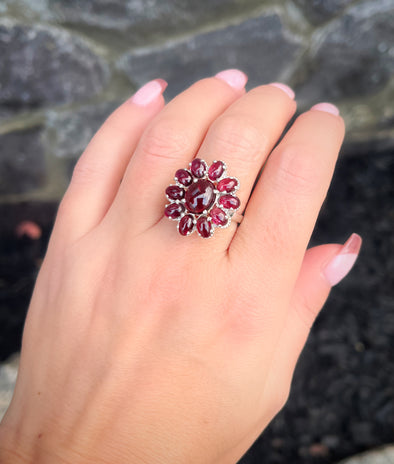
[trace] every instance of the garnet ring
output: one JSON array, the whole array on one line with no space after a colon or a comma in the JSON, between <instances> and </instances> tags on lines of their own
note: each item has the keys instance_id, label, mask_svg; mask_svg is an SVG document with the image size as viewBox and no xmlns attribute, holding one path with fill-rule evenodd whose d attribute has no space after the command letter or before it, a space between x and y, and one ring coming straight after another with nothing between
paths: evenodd
<instances>
[{"instance_id":1,"label":"garnet ring","mask_svg":"<svg viewBox=\"0 0 394 464\"><path fill-rule=\"evenodd\" d=\"M209 168L204 160L196 158L189 165L189 169L178 169L175 174L175 184L168 186L165 192L169 203L165 208L165 216L170 219L178 221L177 227L179 233L183 236L189 235L195 231L203 238L208 238L213 235L215 228L227 228L232 221L240 223L242 219L242 215L236 212L240 205L240 199L234 194L239 188L239 180L234 177L227 177L226 170L226 164L222 161L214 161Z\"/></svg>"}]
</instances>

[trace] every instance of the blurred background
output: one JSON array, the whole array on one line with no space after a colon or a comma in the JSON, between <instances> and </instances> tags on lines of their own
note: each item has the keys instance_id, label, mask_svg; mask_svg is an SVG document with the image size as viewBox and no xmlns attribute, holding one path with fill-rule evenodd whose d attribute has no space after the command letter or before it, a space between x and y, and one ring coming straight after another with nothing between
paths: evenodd
<instances>
[{"instance_id":1,"label":"blurred background","mask_svg":"<svg viewBox=\"0 0 394 464\"><path fill-rule=\"evenodd\" d=\"M365 238L359 261L349 277L335 289L312 330L311 337L297 367L289 402L241 462L245 464L308 463L335 463L354 454L394 442L394 0L0 0L0 363L0 418L8 404L16 374L23 322L34 282L43 256L59 200L65 190L77 158L107 115L146 81L160 76L170 82L165 94L168 100L196 80L234 66L249 74L248 88L273 81L285 82L295 89L300 111L320 101L330 101L338 105L347 123L347 135L333 183L312 238L312 244L344 241L353 230ZM368 459L361 462L394 462L387 449Z\"/></svg>"}]
</instances>

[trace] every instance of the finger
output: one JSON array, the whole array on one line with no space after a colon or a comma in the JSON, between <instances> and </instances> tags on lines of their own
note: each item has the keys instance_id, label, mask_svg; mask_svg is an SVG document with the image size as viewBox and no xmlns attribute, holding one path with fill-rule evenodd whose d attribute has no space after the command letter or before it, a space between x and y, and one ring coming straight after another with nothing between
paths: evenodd
<instances>
[{"instance_id":1,"label":"finger","mask_svg":"<svg viewBox=\"0 0 394 464\"><path fill-rule=\"evenodd\" d=\"M135 229L146 230L163 217L165 201L164 193L167 186L173 181L175 173L179 168L187 167L190 160L194 157L209 126L229 105L244 93L244 88L247 78L245 74L237 70L227 70L214 77L201 80L173 99L152 122L143 135L132 159L128 167L113 208L114 215L124 217L126 212Z\"/></svg>"},{"instance_id":2,"label":"finger","mask_svg":"<svg viewBox=\"0 0 394 464\"><path fill-rule=\"evenodd\" d=\"M111 204L117 192L127 165L141 135L149 122L164 106L164 101L162 94L168 84L164 80L158 79L146 84L129 100L124 103L110 115L95 135L76 164L70 185L61 203L55 230L60 231L67 237L77 237L85 234L100 222Z\"/></svg>"},{"instance_id":3,"label":"finger","mask_svg":"<svg viewBox=\"0 0 394 464\"><path fill-rule=\"evenodd\" d=\"M291 89L281 84L275 83L254 88L230 106L211 126L196 157L206 161L209 166L216 160L224 161L228 169L225 175L231 177L236 177L240 183L240 188L235 194L241 200L240 212L244 209L257 176L268 155L280 137L296 109L294 94ZM220 237L226 248L237 226L234 222ZM215 236L214 247L218 246L219 235ZM228 189L225 193L232 193Z\"/></svg>"},{"instance_id":4,"label":"finger","mask_svg":"<svg viewBox=\"0 0 394 464\"><path fill-rule=\"evenodd\" d=\"M247 207L244 218L231 245L230 251L251 263L258 274L272 283L272 293L283 296L286 285L289 290L293 287L319 211L328 189L344 134L344 124L341 117L324 111L312 109L299 117L281 142L270 155Z\"/></svg>"},{"instance_id":5,"label":"finger","mask_svg":"<svg viewBox=\"0 0 394 464\"><path fill-rule=\"evenodd\" d=\"M284 403L287 397L296 363L309 335L309 330L324 304L332 287L341 281L349 272L357 259L362 243L361 237L353 233L344 245L331 244L315 247L306 251L302 266L291 299L290 309L271 364L272 368L268 377L266 386L267 398L280 396L278 403ZM284 386L281 392L278 386Z\"/></svg>"}]
</instances>

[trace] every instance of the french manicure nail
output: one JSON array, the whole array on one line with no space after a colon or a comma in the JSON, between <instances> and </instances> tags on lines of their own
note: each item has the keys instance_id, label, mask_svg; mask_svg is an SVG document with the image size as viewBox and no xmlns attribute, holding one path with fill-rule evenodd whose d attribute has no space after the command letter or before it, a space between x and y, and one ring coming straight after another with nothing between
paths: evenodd
<instances>
[{"instance_id":1,"label":"french manicure nail","mask_svg":"<svg viewBox=\"0 0 394 464\"><path fill-rule=\"evenodd\" d=\"M334 105L333 104L324 102L325 103L319 103L315 105L310 109L312 110L321 111L325 112L338 116L340 113L339 109Z\"/></svg>"},{"instance_id":2,"label":"french manicure nail","mask_svg":"<svg viewBox=\"0 0 394 464\"><path fill-rule=\"evenodd\" d=\"M167 86L167 82L162 79L156 79L147 83L143 86L131 97L131 101L135 104L139 106L147 106L151 103L162 94Z\"/></svg>"},{"instance_id":3,"label":"french manicure nail","mask_svg":"<svg viewBox=\"0 0 394 464\"><path fill-rule=\"evenodd\" d=\"M362 244L362 238L357 234L353 233L345 243L340 250L328 263L323 270L324 276L331 286L333 286L337 284L349 273L356 261Z\"/></svg>"},{"instance_id":4,"label":"french manicure nail","mask_svg":"<svg viewBox=\"0 0 394 464\"><path fill-rule=\"evenodd\" d=\"M244 88L248 79L247 75L243 72L237 69L229 69L220 72L215 75L216 78L220 79L225 82L229 85L237 90L240 90Z\"/></svg>"},{"instance_id":5,"label":"french manicure nail","mask_svg":"<svg viewBox=\"0 0 394 464\"><path fill-rule=\"evenodd\" d=\"M276 82L268 84L270 85L278 88L285 92L291 99L294 99L295 97L295 92L288 86L282 83L281 83Z\"/></svg>"}]
</instances>

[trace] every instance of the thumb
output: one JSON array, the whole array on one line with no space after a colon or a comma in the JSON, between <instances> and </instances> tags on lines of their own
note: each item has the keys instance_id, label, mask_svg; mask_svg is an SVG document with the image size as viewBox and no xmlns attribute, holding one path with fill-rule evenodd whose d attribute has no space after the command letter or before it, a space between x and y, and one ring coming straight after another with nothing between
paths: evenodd
<instances>
[{"instance_id":1,"label":"thumb","mask_svg":"<svg viewBox=\"0 0 394 464\"><path fill-rule=\"evenodd\" d=\"M296 363L308 337L310 328L327 298L332 287L338 283L346 276L353 266L358 256L362 242L361 236L353 233L344 245L334 244L328 244L312 248L306 251L299 275L292 295L290 307L283 330L276 346L270 373L267 380L267 392L274 396L279 394L282 398L287 397ZM280 384L285 390L284 394L277 389Z\"/></svg>"}]
</instances>

